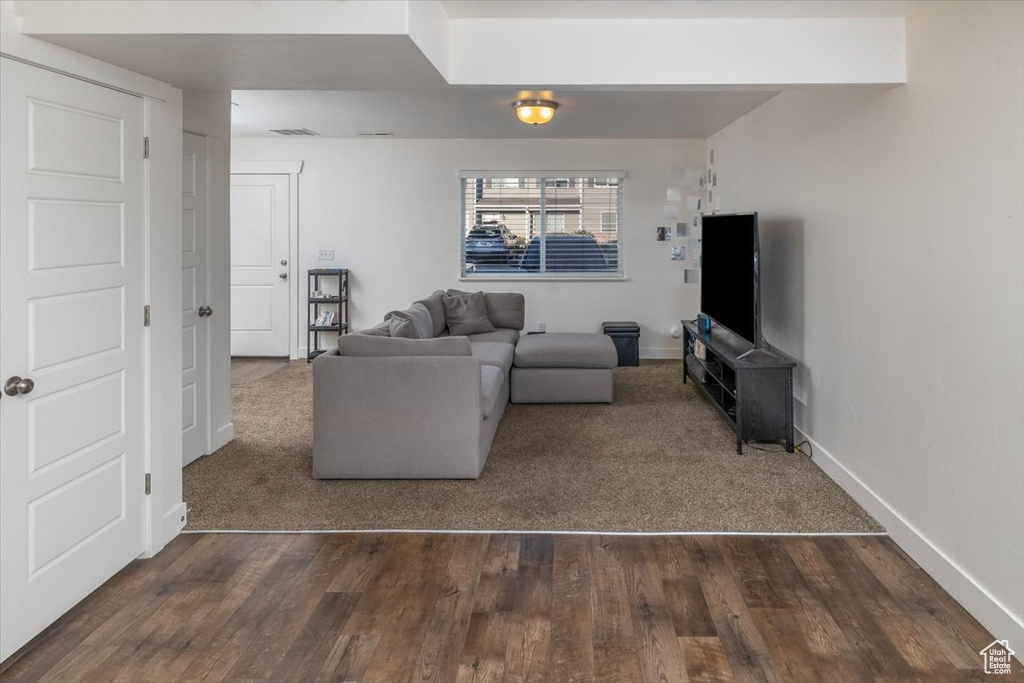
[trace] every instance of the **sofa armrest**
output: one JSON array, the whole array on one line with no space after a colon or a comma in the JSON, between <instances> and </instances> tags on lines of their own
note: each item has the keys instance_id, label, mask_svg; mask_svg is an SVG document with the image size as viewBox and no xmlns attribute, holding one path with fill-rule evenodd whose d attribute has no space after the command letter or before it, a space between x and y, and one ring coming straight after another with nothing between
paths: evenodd
<instances>
[{"instance_id":1,"label":"sofa armrest","mask_svg":"<svg viewBox=\"0 0 1024 683\"><path fill-rule=\"evenodd\" d=\"M445 356L353 357L323 354L314 361L314 444L313 473L316 478L475 478L480 473L481 389L479 360L471 356Z\"/></svg>"}]
</instances>

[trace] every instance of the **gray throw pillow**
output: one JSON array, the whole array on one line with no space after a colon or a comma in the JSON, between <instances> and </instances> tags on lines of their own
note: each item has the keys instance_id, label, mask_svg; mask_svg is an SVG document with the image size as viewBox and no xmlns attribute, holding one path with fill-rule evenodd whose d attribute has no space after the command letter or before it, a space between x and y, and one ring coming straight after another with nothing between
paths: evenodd
<instances>
[{"instance_id":1,"label":"gray throw pillow","mask_svg":"<svg viewBox=\"0 0 1024 683\"><path fill-rule=\"evenodd\" d=\"M522 293L502 292L483 292L488 317L493 325L497 328L504 328L522 330L525 326L525 297ZM450 296L464 295L470 293L453 289L449 289L446 294Z\"/></svg>"},{"instance_id":2,"label":"gray throw pillow","mask_svg":"<svg viewBox=\"0 0 1024 683\"><path fill-rule=\"evenodd\" d=\"M443 297L447 325L452 335L466 335L494 331L495 329L488 316L485 300L482 292L469 294L447 295Z\"/></svg>"},{"instance_id":3,"label":"gray throw pillow","mask_svg":"<svg viewBox=\"0 0 1024 683\"><path fill-rule=\"evenodd\" d=\"M363 330L355 332L354 334L369 336L375 336L390 337L390 328L391 324L390 321L385 321L373 327Z\"/></svg>"},{"instance_id":4,"label":"gray throw pillow","mask_svg":"<svg viewBox=\"0 0 1024 683\"><path fill-rule=\"evenodd\" d=\"M523 294L507 292L484 292L484 298L489 318L495 327L522 330L525 325L525 298Z\"/></svg>"},{"instance_id":5,"label":"gray throw pillow","mask_svg":"<svg viewBox=\"0 0 1024 683\"><path fill-rule=\"evenodd\" d=\"M390 322L390 336L402 338L423 339L433 338L433 324L430 313L423 303L414 303L407 309L403 311L393 311L386 316L386 320Z\"/></svg>"},{"instance_id":6,"label":"gray throw pillow","mask_svg":"<svg viewBox=\"0 0 1024 683\"><path fill-rule=\"evenodd\" d=\"M438 337L446 330L446 324L445 311L442 299L445 293L443 290L437 290L428 297L415 302L425 306L429 312L432 322L432 337Z\"/></svg>"}]
</instances>

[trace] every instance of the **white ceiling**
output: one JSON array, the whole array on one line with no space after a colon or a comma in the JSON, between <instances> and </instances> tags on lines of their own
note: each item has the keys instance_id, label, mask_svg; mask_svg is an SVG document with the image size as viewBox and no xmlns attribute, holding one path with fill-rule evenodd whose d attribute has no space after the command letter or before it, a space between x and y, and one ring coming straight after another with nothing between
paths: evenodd
<instances>
[{"instance_id":1,"label":"white ceiling","mask_svg":"<svg viewBox=\"0 0 1024 683\"><path fill-rule=\"evenodd\" d=\"M449 88L444 89L371 91L234 91L233 137L282 137L266 129L307 128L325 137L350 138L362 131L387 131L401 138L706 138L777 94L765 91L727 92L631 91L577 91L553 93L561 106L552 123L534 127L519 123L510 104L519 94L513 90Z\"/></svg>"},{"instance_id":2,"label":"white ceiling","mask_svg":"<svg viewBox=\"0 0 1024 683\"><path fill-rule=\"evenodd\" d=\"M477 18L743 18L835 18L904 16L908 2L895 0L597 0L440 0L450 19Z\"/></svg>"},{"instance_id":3,"label":"white ceiling","mask_svg":"<svg viewBox=\"0 0 1024 683\"><path fill-rule=\"evenodd\" d=\"M402 138L651 138L708 137L771 98L779 88L736 87L730 90L677 85L646 86L644 80L584 81L573 87L559 87L554 97L563 105L550 125L530 128L517 121L509 105L516 96L516 87L538 87L510 77L509 86L449 85L441 67L435 67L411 34L341 34L337 25L324 25L324 32L165 33L143 30L115 33L97 28L78 33L72 28L40 30L32 35L183 88L201 90L232 89L238 106L232 109L235 137L278 137L265 131L271 128L309 128L326 137L354 137L358 131L389 131ZM884 0L787 1L765 0L441 0L449 19L583 19L596 18L679 19L713 17L748 18L824 18L900 16L908 3ZM310 16L321 16L319 7L295 4ZM639 48L630 56L640 64L651 55ZM122 4L116 3L109 20L123 20ZM671 84L705 82L668 80L651 82ZM586 82L619 83L623 85L587 86ZM437 50L443 66L447 52ZM252 13L254 3L240 3ZM424 26L416 31L423 43ZM33 25L46 26L42 16Z\"/></svg>"},{"instance_id":4,"label":"white ceiling","mask_svg":"<svg viewBox=\"0 0 1024 683\"><path fill-rule=\"evenodd\" d=\"M89 56L118 65L185 89L265 88L270 89L319 89L430 88L446 85L446 81L407 35L183 34L139 34L99 36L92 34L64 34L51 36L42 34L37 36Z\"/></svg>"}]
</instances>

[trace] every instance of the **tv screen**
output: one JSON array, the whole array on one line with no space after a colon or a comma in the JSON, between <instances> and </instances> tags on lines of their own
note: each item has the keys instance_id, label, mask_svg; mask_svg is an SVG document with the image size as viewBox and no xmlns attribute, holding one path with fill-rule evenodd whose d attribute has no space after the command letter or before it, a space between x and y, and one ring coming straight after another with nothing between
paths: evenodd
<instances>
[{"instance_id":1,"label":"tv screen","mask_svg":"<svg viewBox=\"0 0 1024 683\"><path fill-rule=\"evenodd\" d=\"M717 323L759 346L760 330L760 318L757 213L707 215L702 218L701 297L701 311Z\"/></svg>"}]
</instances>

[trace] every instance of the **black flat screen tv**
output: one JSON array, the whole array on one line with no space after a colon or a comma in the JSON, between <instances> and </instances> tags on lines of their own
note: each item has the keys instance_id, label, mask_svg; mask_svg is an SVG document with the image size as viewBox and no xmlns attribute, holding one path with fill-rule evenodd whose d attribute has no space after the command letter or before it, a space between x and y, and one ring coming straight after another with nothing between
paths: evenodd
<instances>
[{"instance_id":1,"label":"black flat screen tv","mask_svg":"<svg viewBox=\"0 0 1024 683\"><path fill-rule=\"evenodd\" d=\"M751 342L756 347L761 347L758 217L756 213L706 215L702 217L701 296L701 311L715 322Z\"/></svg>"}]
</instances>

